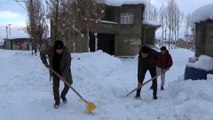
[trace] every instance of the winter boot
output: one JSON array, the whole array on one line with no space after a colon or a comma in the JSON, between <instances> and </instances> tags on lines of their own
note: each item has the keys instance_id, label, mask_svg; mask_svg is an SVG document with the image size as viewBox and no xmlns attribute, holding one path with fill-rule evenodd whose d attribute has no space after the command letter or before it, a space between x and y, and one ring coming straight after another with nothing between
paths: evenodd
<instances>
[{"instance_id":1,"label":"winter boot","mask_svg":"<svg viewBox=\"0 0 213 120\"><path fill-rule=\"evenodd\" d=\"M139 99L140 97L140 95L136 95L135 98L135 99Z\"/></svg>"},{"instance_id":2,"label":"winter boot","mask_svg":"<svg viewBox=\"0 0 213 120\"><path fill-rule=\"evenodd\" d=\"M140 94L141 90L139 88L136 93L136 94L135 98L138 99L140 98Z\"/></svg>"},{"instance_id":3,"label":"winter boot","mask_svg":"<svg viewBox=\"0 0 213 120\"><path fill-rule=\"evenodd\" d=\"M54 108L57 109L58 109L59 105L60 105L60 101L55 101Z\"/></svg>"},{"instance_id":4,"label":"winter boot","mask_svg":"<svg viewBox=\"0 0 213 120\"><path fill-rule=\"evenodd\" d=\"M61 98L63 102L63 103L67 103L67 101L66 97L62 97L61 95Z\"/></svg>"},{"instance_id":5,"label":"winter boot","mask_svg":"<svg viewBox=\"0 0 213 120\"><path fill-rule=\"evenodd\" d=\"M153 97L153 100L157 100L158 98L155 94Z\"/></svg>"}]
</instances>

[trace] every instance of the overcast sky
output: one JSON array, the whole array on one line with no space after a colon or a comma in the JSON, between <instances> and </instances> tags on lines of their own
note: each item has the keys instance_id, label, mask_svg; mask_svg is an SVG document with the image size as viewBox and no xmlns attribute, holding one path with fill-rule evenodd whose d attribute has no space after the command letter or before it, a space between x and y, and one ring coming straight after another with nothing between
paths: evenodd
<instances>
[{"instance_id":1,"label":"overcast sky","mask_svg":"<svg viewBox=\"0 0 213 120\"><path fill-rule=\"evenodd\" d=\"M181 11L185 13L184 14L192 13L192 12L198 8L207 4L209 4L213 3L213 0L176 0L177 3ZM162 4L162 3L166 4L168 0L152 0L152 2L155 6L159 8Z\"/></svg>"},{"instance_id":2,"label":"overcast sky","mask_svg":"<svg viewBox=\"0 0 213 120\"><path fill-rule=\"evenodd\" d=\"M0 0L0 39L2 38L6 38L6 25L11 24L10 26L11 30L11 35L8 37L26 37L23 30L26 25L27 11L23 8L18 4L17 4L16 0ZM22 5L24 6L23 2Z\"/></svg>"},{"instance_id":3,"label":"overcast sky","mask_svg":"<svg viewBox=\"0 0 213 120\"><path fill-rule=\"evenodd\" d=\"M13 38L14 37L25 37L24 32L23 30L26 25L27 17L27 13L25 9L24 9L25 7L23 3L19 3L24 7L21 7L16 1L18 0L0 0L0 39L2 38L6 38L6 25L11 24L11 34L9 37ZM181 10L182 11L186 14L191 13L198 8L204 5L208 4L213 3L213 0L176 0L177 3ZM164 3L166 4L168 0L152 0L152 3L158 8L160 7L162 3Z\"/></svg>"}]
</instances>

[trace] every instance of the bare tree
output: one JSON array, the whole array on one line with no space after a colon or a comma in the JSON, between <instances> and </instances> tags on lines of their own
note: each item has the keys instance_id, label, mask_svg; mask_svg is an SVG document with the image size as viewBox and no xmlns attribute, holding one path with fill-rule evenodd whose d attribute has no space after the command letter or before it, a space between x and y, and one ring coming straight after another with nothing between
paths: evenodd
<instances>
[{"instance_id":1,"label":"bare tree","mask_svg":"<svg viewBox=\"0 0 213 120\"><path fill-rule=\"evenodd\" d=\"M100 21L100 20L104 15L104 11L105 7L104 2L105 4L105 0L76 0L73 6L76 17L75 16L76 20L75 20L77 24L76 27L77 27L81 30L86 30L86 37L87 43L88 51L90 51L89 44L90 39L89 34L90 29L92 26L94 30L98 25ZM97 36L97 34L94 35ZM97 43L97 38L96 41Z\"/></svg>"},{"instance_id":2,"label":"bare tree","mask_svg":"<svg viewBox=\"0 0 213 120\"><path fill-rule=\"evenodd\" d=\"M188 35L189 34L190 22L190 15L189 13L186 17L185 15L185 22L184 20L185 24L185 33L183 34Z\"/></svg>"},{"instance_id":3,"label":"bare tree","mask_svg":"<svg viewBox=\"0 0 213 120\"><path fill-rule=\"evenodd\" d=\"M46 0L47 10L46 9L47 13L47 18L50 19L51 29L51 42L52 46L55 40L56 41L58 37L58 29L57 31L58 25L58 16L59 2L61 1L57 0Z\"/></svg>"},{"instance_id":4,"label":"bare tree","mask_svg":"<svg viewBox=\"0 0 213 120\"><path fill-rule=\"evenodd\" d=\"M166 15L167 19L166 20L168 24L169 36L168 34L169 39L168 37L169 41L169 50L172 46L170 45L173 45L179 36L179 32L180 26L182 22L183 18L183 14L180 10L175 0L168 0L167 6L166 9ZM171 44L172 42L173 44Z\"/></svg>"},{"instance_id":5,"label":"bare tree","mask_svg":"<svg viewBox=\"0 0 213 120\"><path fill-rule=\"evenodd\" d=\"M183 21L184 15L180 10L178 6L175 7L174 23L174 34L175 38L173 38L174 40L175 45L174 48L176 45L176 43L179 38L180 28Z\"/></svg>"},{"instance_id":6,"label":"bare tree","mask_svg":"<svg viewBox=\"0 0 213 120\"><path fill-rule=\"evenodd\" d=\"M180 35L180 28L184 18L184 16L183 12L181 12L179 8L178 8L176 12L176 21L175 19L176 23L176 31L177 35L176 33L176 39L174 40L178 40Z\"/></svg>"},{"instance_id":7,"label":"bare tree","mask_svg":"<svg viewBox=\"0 0 213 120\"><path fill-rule=\"evenodd\" d=\"M42 5L42 1L40 0L26 0L25 3L25 4L27 8L29 18L28 16L27 33L31 36L32 42L32 55L34 54L36 55L38 45L41 46L42 42L43 39L47 38L48 34L48 26L46 22L45 13L44 9Z\"/></svg>"},{"instance_id":8,"label":"bare tree","mask_svg":"<svg viewBox=\"0 0 213 120\"><path fill-rule=\"evenodd\" d=\"M195 37L194 38L195 34L195 24L192 24L191 22L191 18L190 20L191 16L189 13L186 17L185 15L185 21L184 19L185 25L185 32L184 32L187 44L189 49L194 50L195 46L194 42L195 40L194 41ZM189 33L190 32L192 33Z\"/></svg>"},{"instance_id":9,"label":"bare tree","mask_svg":"<svg viewBox=\"0 0 213 120\"><path fill-rule=\"evenodd\" d=\"M151 0L147 0L146 10L145 15L145 19L146 19L156 20L157 22L158 17L158 13L157 8L152 5Z\"/></svg>"},{"instance_id":10,"label":"bare tree","mask_svg":"<svg viewBox=\"0 0 213 120\"><path fill-rule=\"evenodd\" d=\"M162 4L159 11L159 21L161 25L161 31L162 29L161 34L162 42L164 42L165 44L166 38L166 32L167 28L166 19L166 15L165 11L166 13L165 8L163 2Z\"/></svg>"},{"instance_id":11,"label":"bare tree","mask_svg":"<svg viewBox=\"0 0 213 120\"><path fill-rule=\"evenodd\" d=\"M169 36L168 34L169 39L168 37L169 41L168 39L169 45L169 50L171 47L172 37L173 25L174 21L173 23L174 19L174 15L173 17L174 13L174 8L173 10L174 6L174 0L168 0L167 7L166 8L166 12L168 17L167 18L168 24Z\"/></svg>"},{"instance_id":12,"label":"bare tree","mask_svg":"<svg viewBox=\"0 0 213 120\"><path fill-rule=\"evenodd\" d=\"M104 13L103 11L104 9L104 0L46 0L47 5L49 6L48 8L49 18L51 19L53 26L54 32L55 33L51 35L57 35L57 38L59 38L63 40L69 42L67 41L72 40L72 45L74 51L75 49L75 42L74 37L75 33L79 33L87 42L88 50L89 52L89 42L90 40L89 33L91 26L94 30L98 24L100 20ZM86 32L86 35L83 34Z\"/></svg>"}]
</instances>

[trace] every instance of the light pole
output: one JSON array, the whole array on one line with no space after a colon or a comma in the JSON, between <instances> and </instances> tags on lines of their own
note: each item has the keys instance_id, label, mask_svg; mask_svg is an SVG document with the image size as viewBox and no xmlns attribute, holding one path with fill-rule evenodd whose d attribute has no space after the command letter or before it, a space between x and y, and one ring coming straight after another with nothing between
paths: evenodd
<instances>
[{"instance_id":1,"label":"light pole","mask_svg":"<svg viewBox=\"0 0 213 120\"><path fill-rule=\"evenodd\" d=\"M6 37L8 40L8 26L6 24Z\"/></svg>"},{"instance_id":2,"label":"light pole","mask_svg":"<svg viewBox=\"0 0 213 120\"><path fill-rule=\"evenodd\" d=\"M11 36L11 27L9 27L13 24L8 24L9 28L9 36Z\"/></svg>"},{"instance_id":3,"label":"light pole","mask_svg":"<svg viewBox=\"0 0 213 120\"><path fill-rule=\"evenodd\" d=\"M8 40L9 36L11 36L11 27L9 27L13 24L7 24L6 27L6 37Z\"/></svg>"}]
</instances>

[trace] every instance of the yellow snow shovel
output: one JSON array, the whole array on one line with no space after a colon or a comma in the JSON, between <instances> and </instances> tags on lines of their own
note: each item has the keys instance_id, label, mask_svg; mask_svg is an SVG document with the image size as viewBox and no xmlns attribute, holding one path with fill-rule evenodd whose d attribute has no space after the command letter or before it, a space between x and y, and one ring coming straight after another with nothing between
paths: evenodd
<instances>
[{"instance_id":1,"label":"yellow snow shovel","mask_svg":"<svg viewBox=\"0 0 213 120\"><path fill-rule=\"evenodd\" d=\"M152 78L143 83L141 87L139 88L138 87L129 92L125 97L129 96L131 94L137 90L143 87L143 86L152 81L162 74L168 71L170 69L168 69L164 71L159 74L158 74Z\"/></svg>"},{"instance_id":2,"label":"yellow snow shovel","mask_svg":"<svg viewBox=\"0 0 213 120\"><path fill-rule=\"evenodd\" d=\"M96 107L96 105L91 102L90 102L86 100L73 88L68 82L63 79L61 79L64 83L70 87L80 98L81 100L85 102L87 110L89 113L93 113L92 112ZM60 78L62 78L58 73L51 68L49 68L50 70Z\"/></svg>"}]
</instances>

